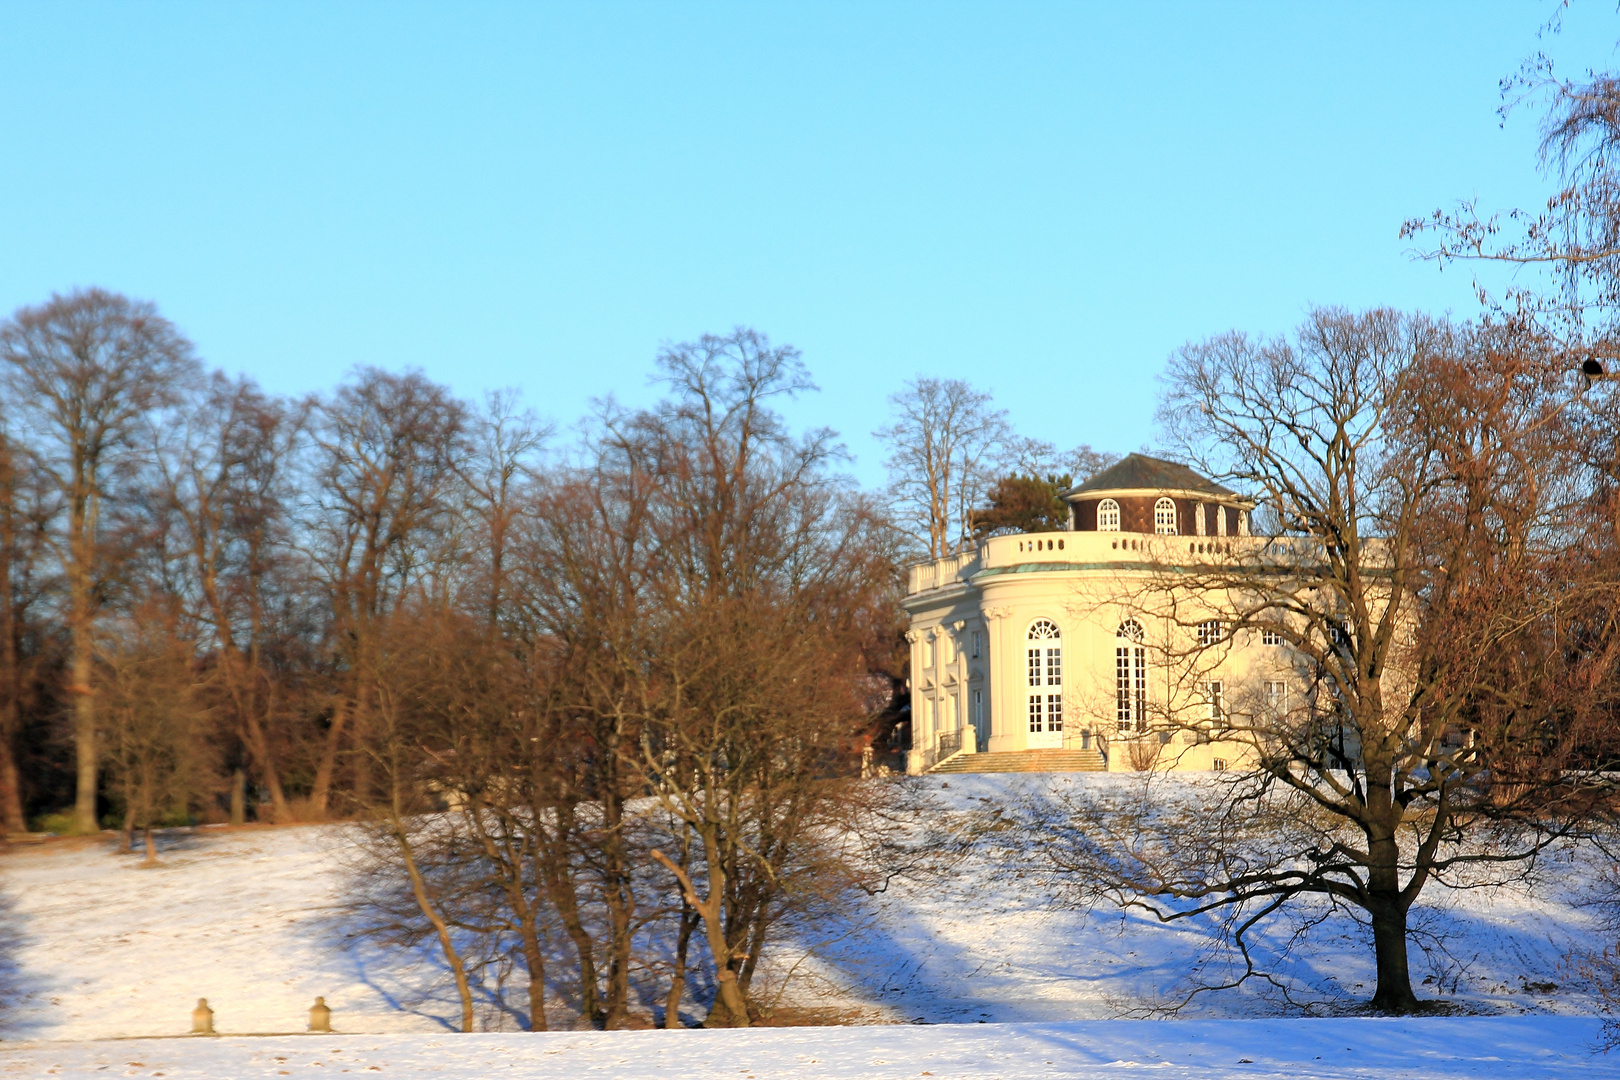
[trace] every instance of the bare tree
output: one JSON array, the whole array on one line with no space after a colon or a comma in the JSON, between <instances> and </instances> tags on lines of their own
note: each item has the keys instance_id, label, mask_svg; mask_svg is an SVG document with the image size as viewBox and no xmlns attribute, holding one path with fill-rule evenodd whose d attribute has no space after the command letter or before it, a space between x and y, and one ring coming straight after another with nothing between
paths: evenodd
<instances>
[{"instance_id":1,"label":"bare tree","mask_svg":"<svg viewBox=\"0 0 1620 1080\"><path fill-rule=\"evenodd\" d=\"M943 557L972 535L971 512L979 506L1012 435L1005 411L993 408L990 394L976 390L966 381L919 377L890 397L891 422L873 435L888 447L889 492L896 512L908 525L930 559Z\"/></svg>"},{"instance_id":2,"label":"bare tree","mask_svg":"<svg viewBox=\"0 0 1620 1080\"><path fill-rule=\"evenodd\" d=\"M123 806L125 833L131 837L137 828L144 832L147 867L158 861L152 830L174 818L184 818L202 798L212 793L217 772L216 746L208 737L208 717L198 698L198 686L193 669L193 647L174 633L173 617L159 598L140 606L109 633L102 657L106 758L111 784Z\"/></svg>"},{"instance_id":3,"label":"bare tree","mask_svg":"<svg viewBox=\"0 0 1620 1080\"><path fill-rule=\"evenodd\" d=\"M642 610L642 645L627 637L616 658L642 704L641 765L692 856L681 863L660 852L658 858L680 882L682 899L703 926L719 987L709 1023L743 1026L750 1022L747 993L772 928L783 913L848 795L853 760L870 721L863 698L865 610L886 587L878 525L827 471L838 450L829 431L794 438L770 406L773 399L808 387L795 353L765 351L756 336L740 334L667 350L659 362L672 393L661 408L626 425L647 465L657 557Z\"/></svg>"},{"instance_id":4,"label":"bare tree","mask_svg":"<svg viewBox=\"0 0 1620 1080\"><path fill-rule=\"evenodd\" d=\"M1485 285L1476 283L1483 298L1495 309L1517 318L1533 318L1578 360L1607 358L1611 367L1620 355L1620 77L1611 72L1590 72L1578 80L1557 76L1551 60L1541 54L1526 62L1516 76L1503 81L1502 118L1524 104L1543 106L1539 163L1560 185L1541 210L1482 215L1474 199L1405 223L1401 235L1415 238L1433 234L1439 243L1419 255L1443 264L1455 261L1494 264L1546 273L1517 280L1504 296L1493 297Z\"/></svg>"},{"instance_id":5,"label":"bare tree","mask_svg":"<svg viewBox=\"0 0 1620 1080\"><path fill-rule=\"evenodd\" d=\"M18 429L34 447L41 470L61 495L64 519L52 532L52 547L64 570L68 593L66 621L71 641L70 670L76 767L75 826L82 831L94 831L96 824L97 767L96 712L93 684L94 632L104 571L101 528L105 502L113 492L119 470L131 462L146 414L176 403L178 386L197 371L190 343L150 304L98 289L86 289L17 311L0 329L0 386Z\"/></svg>"},{"instance_id":6,"label":"bare tree","mask_svg":"<svg viewBox=\"0 0 1620 1080\"><path fill-rule=\"evenodd\" d=\"M26 449L7 437L4 421L0 419L0 823L8 834L26 832L22 783L17 761L17 740L21 730L23 702L29 694L31 659L24 651L24 636L38 638L36 611L48 588L44 565L46 528L54 515L52 503Z\"/></svg>"},{"instance_id":7,"label":"bare tree","mask_svg":"<svg viewBox=\"0 0 1620 1080\"><path fill-rule=\"evenodd\" d=\"M268 659L267 583L290 544L291 472L305 411L270 397L246 380L231 381L216 373L177 427L153 433L165 510L177 519L190 607L217 655L216 672L234 731L269 796L274 820L287 821L291 815L270 733L277 714L279 685Z\"/></svg>"},{"instance_id":8,"label":"bare tree","mask_svg":"<svg viewBox=\"0 0 1620 1080\"><path fill-rule=\"evenodd\" d=\"M1408 912L1431 882L1480 885L1533 873L1539 851L1587 828L1603 786L1588 770L1607 762L1607 703L1585 689L1609 681L1611 647L1578 641L1590 610L1563 576L1582 537L1566 528L1572 465L1561 422L1568 383L1548 352L1500 328L1461 329L1381 310L1358 314L1318 309L1290 340L1259 341L1235 333L1183 348L1172 361L1161 419L1184 457L1259 497L1278 525L1272 537L1160 540L1164 569L1120 596L1166 627L1155 649L1169 670L1148 741L1161 755L1207 741L1236 748L1231 771L1190 801L1185 788L1149 777L1138 795L1085 794L1061 807L1064 840L1049 849L1053 865L1079 896L1103 894L1171 921L1224 912L1230 940L1243 956L1227 986L1256 975L1249 935L1279 911L1358 911L1370 926L1378 979L1372 1007L1397 1014L1420 1010L1408 969ZM1206 690L1244 672L1247 682Z\"/></svg>"},{"instance_id":9,"label":"bare tree","mask_svg":"<svg viewBox=\"0 0 1620 1080\"><path fill-rule=\"evenodd\" d=\"M334 646L342 661L344 676L315 774L310 799L313 814L325 815L346 733L352 724L363 740L375 681L370 675L377 640L372 628L409 589L424 582L451 510L455 478L451 464L464 428L464 407L445 390L417 373L398 375L365 368L317 409L312 431L316 449L316 487L309 528L333 614ZM363 775L367 758L355 758Z\"/></svg>"},{"instance_id":10,"label":"bare tree","mask_svg":"<svg viewBox=\"0 0 1620 1080\"><path fill-rule=\"evenodd\" d=\"M487 394L483 410L469 422L470 447L466 455L451 462L465 489L466 512L474 519L477 542L470 553L480 572L479 589L485 594L484 608L492 628L508 608L508 581L512 573L509 563L517 520L523 506L524 488L538 473L537 457L553 431L530 410L520 410L516 391L506 390Z\"/></svg>"}]
</instances>

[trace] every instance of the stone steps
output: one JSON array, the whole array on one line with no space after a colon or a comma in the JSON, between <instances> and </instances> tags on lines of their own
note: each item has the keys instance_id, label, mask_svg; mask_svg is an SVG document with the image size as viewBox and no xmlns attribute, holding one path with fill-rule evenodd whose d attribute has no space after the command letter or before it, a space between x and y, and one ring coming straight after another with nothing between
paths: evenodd
<instances>
[{"instance_id":1,"label":"stone steps","mask_svg":"<svg viewBox=\"0 0 1620 1080\"><path fill-rule=\"evenodd\" d=\"M1106 767L1102 754L1093 749L1078 750L1036 750L1017 752L1001 752L970 754L960 754L929 770L931 774L1045 772L1081 772L1104 771Z\"/></svg>"}]
</instances>

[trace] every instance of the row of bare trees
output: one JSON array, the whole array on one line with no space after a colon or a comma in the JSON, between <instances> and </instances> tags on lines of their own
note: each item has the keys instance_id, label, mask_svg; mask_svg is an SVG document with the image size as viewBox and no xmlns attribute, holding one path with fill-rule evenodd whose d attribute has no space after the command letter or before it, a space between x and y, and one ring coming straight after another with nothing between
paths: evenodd
<instances>
[{"instance_id":1,"label":"row of bare trees","mask_svg":"<svg viewBox=\"0 0 1620 1080\"><path fill-rule=\"evenodd\" d=\"M468 1027L483 965L527 979L526 1024L545 1027L548 992L599 1026L618 1027L645 1013L648 971L661 972L660 1003L673 1025L699 972L715 1023L748 1024L751 988L775 929L883 873L871 791L858 785L874 732L897 687L896 538L882 516L837 470L843 451L831 431L791 432L777 403L812 388L797 352L747 330L669 348L657 359L662 401L643 411L604 402L568 447L505 392L474 408L419 374L360 369L329 395L291 402L202 369L185 339L150 306L92 289L20 311L0 332L7 423L0 441L0 539L5 571L0 797L8 831L22 828L25 808L72 795L76 829L95 830L108 815L130 830L151 827L220 811L278 821L357 818L370 823L371 863L357 905L406 938L431 932L456 978ZM23 782L19 761L70 761L73 783ZM71 746L53 741L67 717Z\"/></svg>"},{"instance_id":2,"label":"row of bare trees","mask_svg":"<svg viewBox=\"0 0 1620 1080\"><path fill-rule=\"evenodd\" d=\"M609 1029L633 1023L653 989L669 1026L676 1026L694 967L693 936L706 946L710 1024L748 1025L752 985L779 922L807 914L886 873L878 791L858 779L873 720L891 695L886 672L894 637L892 540L870 505L831 471L839 450L828 431L793 436L772 405L809 387L796 353L746 332L668 349L658 362L667 397L647 411L606 406L584 443L530 494L534 505L514 517L501 578L508 603L462 609L434 603L411 615L413 631L392 633L376 662L374 758L382 835L375 847L410 869L412 903L425 915L458 982L465 1026L473 1022L472 956L520 956L528 987L524 1018L534 1030L546 1027L548 985L572 987L569 1008ZM401 905L399 890L373 902Z\"/></svg>"}]
</instances>

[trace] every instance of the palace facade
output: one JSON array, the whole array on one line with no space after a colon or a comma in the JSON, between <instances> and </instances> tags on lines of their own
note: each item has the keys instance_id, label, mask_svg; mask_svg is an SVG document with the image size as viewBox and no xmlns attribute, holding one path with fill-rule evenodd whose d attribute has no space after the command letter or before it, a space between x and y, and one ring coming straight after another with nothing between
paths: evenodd
<instances>
[{"instance_id":1,"label":"palace facade","mask_svg":"<svg viewBox=\"0 0 1620 1080\"><path fill-rule=\"evenodd\" d=\"M907 772L1078 769L1121 771L1144 768L1223 769L1243 754L1246 748L1202 737L1187 719L1204 713L1215 720L1239 698L1286 708L1290 668L1280 641L1270 634L1224 640L1220 612L1197 607L1208 602L1207 588L1178 595L1177 574L1196 575L1261 541L1248 539L1253 501L1172 462L1135 454L1060 495L1070 508L1065 531L991 537L972 551L911 567L904 607L910 617L912 733Z\"/></svg>"}]
</instances>

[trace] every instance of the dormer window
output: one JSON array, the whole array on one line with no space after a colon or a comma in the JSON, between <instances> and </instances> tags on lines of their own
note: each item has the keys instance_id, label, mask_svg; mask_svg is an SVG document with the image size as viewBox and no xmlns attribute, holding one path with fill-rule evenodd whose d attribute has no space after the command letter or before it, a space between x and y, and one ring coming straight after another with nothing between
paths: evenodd
<instances>
[{"instance_id":1,"label":"dormer window","mask_svg":"<svg viewBox=\"0 0 1620 1080\"><path fill-rule=\"evenodd\" d=\"M1174 535L1178 533L1176 508L1172 499L1166 497L1158 499L1155 504L1154 511L1155 532L1159 534Z\"/></svg>"},{"instance_id":2,"label":"dormer window","mask_svg":"<svg viewBox=\"0 0 1620 1080\"><path fill-rule=\"evenodd\" d=\"M1103 532L1120 532L1120 508L1118 502L1111 498L1100 500L1097 509L1097 530Z\"/></svg>"}]
</instances>

